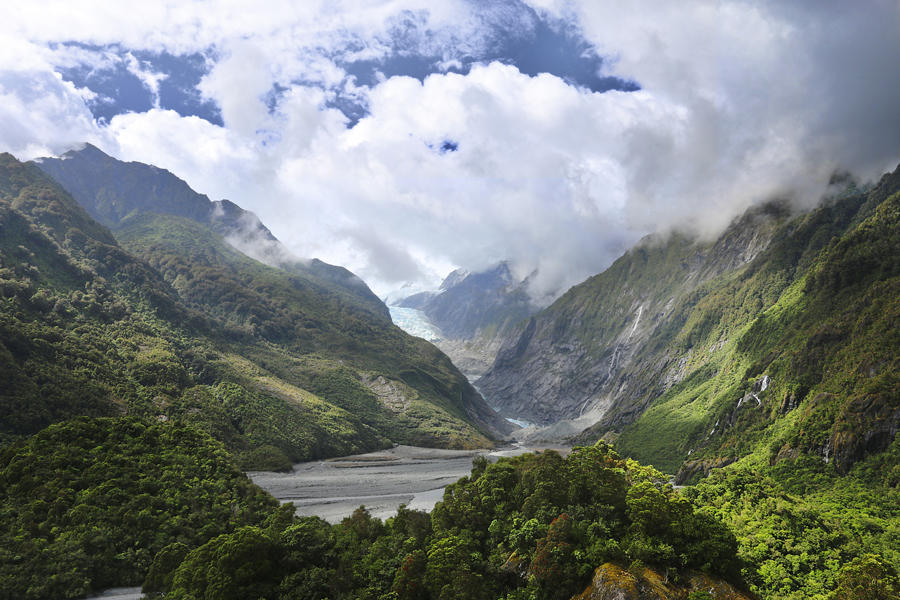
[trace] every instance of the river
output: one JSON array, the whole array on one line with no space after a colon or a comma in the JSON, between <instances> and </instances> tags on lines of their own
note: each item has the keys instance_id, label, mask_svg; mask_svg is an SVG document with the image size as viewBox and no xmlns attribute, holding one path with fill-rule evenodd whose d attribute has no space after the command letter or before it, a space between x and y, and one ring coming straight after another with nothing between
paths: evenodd
<instances>
[{"instance_id":1,"label":"river","mask_svg":"<svg viewBox=\"0 0 900 600\"><path fill-rule=\"evenodd\" d=\"M135 587L131 588L119 588L109 589L92 596L89 596L84 600L141 600L142 596L141 589L140 587Z\"/></svg>"},{"instance_id":2,"label":"river","mask_svg":"<svg viewBox=\"0 0 900 600\"><path fill-rule=\"evenodd\" d=\"M293 502L300 516L318 515L330 523L336 523L348 516L360 505L364 505L372 516L385 519L394 515L401 504L406 504L409 508L430 511L442 498L445 487L470 473L473 459L481 454L492 460L505 456L512 456L543 449L518 445L494 450L463 451L435 449L399 445L390 449L364 454L295 464L291 473L259 472L248 472L252 480L283 503ZM117 588L104 591L85 600L139 600L141 596L140 588ZM558 447L552 448L565 455L569 448Z\"/></svg>"},{"instance_id":3,"label":"river","mask_svg":"<svg viewBox=\"0 0 900 600\"><path fill-rule=\"evenodd\" d=\"M412 509L430 511L441 498L445 487L470 473L474 457L480 455L493 459L525 453L536 449L518 446L495 450L464 451L423 448L399 445L391 449L359 455L296 464L291 473L253 472L247 473L254 482L284 503L293 501L298 515L305 516L316 515L332 523L338 522L363 504L373 516L383 519L394 515L401 503ZM563 453L568 449L558 448Z\"/></svg>"}]
</instances>

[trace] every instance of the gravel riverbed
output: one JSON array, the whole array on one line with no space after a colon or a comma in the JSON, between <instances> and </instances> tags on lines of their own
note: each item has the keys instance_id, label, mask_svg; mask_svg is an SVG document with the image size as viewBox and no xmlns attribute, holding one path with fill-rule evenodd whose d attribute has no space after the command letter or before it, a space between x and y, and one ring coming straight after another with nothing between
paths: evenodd
<instances>
[{"instance_id":1,"label":"gravel riverbed","mask_svg":"<svg viewBox=\"0 0 900 600\"><path fill-rule=\"evenodd\" d=\"M475 456L484 455L490 458L515 455L534 450L533 448L515 447L494 450L459 451L414 447L401 445L390 449L364 454L295 464L291 473L253 472L247 473L255 483L284 503L293 502L300 516L316 515L335 524L363 504L373 516L384 519L394 515L401 504L406 504L408 508L430 511L442 497L444 488L469 473Z\"/></svg>"}]
</instances>

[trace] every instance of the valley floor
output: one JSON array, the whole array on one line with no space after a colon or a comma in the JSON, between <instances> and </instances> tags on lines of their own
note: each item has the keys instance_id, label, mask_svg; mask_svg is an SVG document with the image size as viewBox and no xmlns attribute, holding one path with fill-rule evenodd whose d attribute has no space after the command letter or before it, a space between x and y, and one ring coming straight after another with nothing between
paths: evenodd
<instances>
[{"instance_id":1,"label":"valley floor","mask_svg":"<svg viewBox=\"0 0 900 600\"><path fill-rule=\"evenodd\" d=\"M412 509L430 511L441 498L445 487L470 473L475 456L501 457L517 455L538 449L521 446L512 446L495 450L457 451L399 445L391 449L364 454L295 464L291 473L259 472L248 473L252 480L283 503L293 502L300 516L318 516L334 524L348 516L362 504L372 516L384 519L394 515L401 503Z\"/></svg>"}]
</instances>

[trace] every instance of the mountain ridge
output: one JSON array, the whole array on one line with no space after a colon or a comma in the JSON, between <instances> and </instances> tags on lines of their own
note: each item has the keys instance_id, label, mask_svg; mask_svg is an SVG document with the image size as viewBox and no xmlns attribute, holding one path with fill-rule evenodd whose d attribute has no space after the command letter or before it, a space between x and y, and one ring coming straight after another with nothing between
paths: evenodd
<instances>
[{"instance_id":1,"label":"mountain ridge","mask_svg":"<svg viewBox=\"0 0 900 600\"><path fill-rule=\"evenodd\" d=\"M447 275L436 292L427 291L414 294L395 303L396 306L421 310L442 333L442 338L437 343L470 378L476 378L483 374L494 359L504 333L536 310L528 294L529 277L519 281L513 274L508 261L502 261L484 270L475 272L458 269Z\"/></svg>"},{"instance_id":2,"label":"mountain ridge","mask_svg":"<svg viewBox=\"0 0 900 600\"><path fill-rule=\"evenodd\" d=\"M133 211L112 232L92 219L61 186L39 169L5 154L0 160L0 195L6 232L15 226L18 236L3 235L3 328L2 369L15 383L0 398L8 408L1 427L4 436L27 435L48 424L75 415L153 414L194 420L245 457L248 465L260 459L273 464L384 447L389 437L410 443L456 447L486 446L505 426L445 356L426 342L408 336L354 298L300 272L270 267L244 255L208 226L188 218ZM307 344L291 337L299 330L307 331ZM296 430L279 429L273 415ZM370 383L381 377L392 384L386 385Z\"/></svg>"},{"instance_id":3,"label":"mountain ridge","mask_svg":"<svg viewBox=\"0 0 900 600\"><path fill-rule=\"evenodd\" d=\"M807 213L791 214L783 204L765 205L747 213L714 242L698 244L676 235L662 242L645 240L606 270L567 292L551 306L519 325L505 340L491 370L476 383L501 414L521 414L540 424L576 418L591 410L592 426L573 439L583 443L605 437L628 455L678 475L679 483L751 455L774 463L812 454L844 471L869 454L886 450L900 425L900 409L893 398L898 385L888 375L900 352L894 332L896 272L897 240L893 231L900 179L900 167L869 189L860 190L852 184ZM579 430L557 428L541 435L575 435Z\"/></svg>"},{"instance_id":4,"label":"mountain ridge","mask_svg":"<svg viewBox=\"0 0 900 600\"><path fill-rule=\"evenodd\" d=\"M667 237L648 236L601 273L570 289L549 307L515 327L504 339L493 366L477 383L499 410L520 414L527 420L544 425L563 419L577 418L593 405L605 405L607 396L623 383L615 379L632 358L634 347L658 328L663 327L679 298L686 298L706 281L747 261L764 247L774 232L775 223L787 215L787 206L773 203L746 215L717 241L697 244L693 239L674 232ZM540 371L544 376L533 376Z\"/></svg>"},{"instance_id":5,"label":"mountain ridge","mask_svg":"<svg viewBox=\"0 0 900 600\"><path fill-rule=\"evenodd\" d=\"M208 226L241 252L263 263L303 275L334 292L345 294L376 317L389 320L388 310L362 280L345 268L328 264L316 259L303 260L294 256L253 213L226 199L213 201L207 196L194 191L186 182L167 170L146 163L120 161L106 154L90 143L78 149L68 151L58 158L46 157L37 159L33 162L67 190L92 217L114 230L130 215L137 212L156 212L183 217Z\"/></svg>"}]
</instances>

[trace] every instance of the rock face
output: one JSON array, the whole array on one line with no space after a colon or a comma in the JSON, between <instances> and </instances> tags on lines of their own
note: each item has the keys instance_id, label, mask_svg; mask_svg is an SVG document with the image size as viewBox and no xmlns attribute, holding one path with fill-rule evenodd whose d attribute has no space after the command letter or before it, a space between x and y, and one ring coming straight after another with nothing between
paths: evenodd
<instances>
[{"instance_id":1,"label":"rock face","mask_svg":"<svg viewBox=\"0 0 900 600\"><path fill-rule=\"evenodd\" d=\"M549 307L513 328L504 338L493 366L475 385L503 415L545 425L565 420L583 425L585 417L595 422L575 439L589 443L601 437L613 439L621 452L673 474L689 460L678 480L685 481L756 450L763 431L772 441L764 458L775 462L813 454L843 473L863 457L887 449L900 429L900 383L900 340L895 333L900 322L900 168L866 191L850 185L807 212L792 215L785 205L769 204L750 210L714 241L699 243L678 235L643 241L604 272L571 289Z\"/></svg>"},{"instance_id":2,"label":"rock face","mask_svg":"<svg viewBox=\"0 0 900 600\"><path fill-rule=\"evenodd\" d=\"M716 242L698 244L683 236L648 237L614 263L608 270L574 287L546 309L511 329L504 338L491 369L476 383L491 403L503 414L545 425L564 419L577 418L597 406L608 406L607 419L612 424L630 423L645 407L642 401L650 392L665 390L682 379L688 356L674 354L665 344L687 317L682 307L696 301L695 292L711 279L747 264L768 246L779 223L789 215L785 206L769 205L750 212L731 226Z\"/></svg>"},{"instance_id":3,"label":"rock face","mask_svg":"<svg viewBox=\"0 0 900 600\"><path fill-rule=\"evenodd\" d=\"M751 600L753 597L737 589L726 582L712 578L702 573L692 573L681 577L682 583L669 582L665 576L651 569L646 568L626 570L612 563L606 563L596 569L590 585L580 594L571 600L687 600L692 593L705 592L710 600Z\"/></svg>"},{"instance_id":4,"label":"rock face","mask_svg":"<svg viewBox=\"0 0 900 600\"><path fill-rule=\"evenodd\" d=\"M410 296L399 302L398 306L421 310L441 330L442 340L436 344L452 358L455 364L470 377L480 377L494 360L504 334L522 320L534 313L538 309L531 302L527 293L528 279L519 282L514 276L507 262L500 262L495 266L482 272L470 273L464 270L457 270L449 274L442 283L438 292L423 292Z\"/></svg>"}]
</instances>

